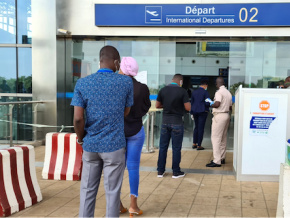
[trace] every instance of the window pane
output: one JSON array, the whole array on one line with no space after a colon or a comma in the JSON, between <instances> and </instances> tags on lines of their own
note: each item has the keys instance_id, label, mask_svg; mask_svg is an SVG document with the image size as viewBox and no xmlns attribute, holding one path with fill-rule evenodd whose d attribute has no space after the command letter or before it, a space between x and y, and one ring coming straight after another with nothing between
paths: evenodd
<instances>
[{"instance_id":1,"label":"window pane","mask_svg":"<svg viewBox=\"0 0 290 218\"><path fill-rule=\"evenodd\" d=\"M16 28L15 11L15 1L13 0L1 0L0 3L0 43L8 43L15 44L16 42L16 35L15 37L16 32Z\"/></svg>"},{"instance_id":2,"label":"window pane","mask_svg":"<svg viewBox=\"0 0 290 218\"><path fill-rule=\"evenodd\" d=\"M32 93L32 59L31 48L19 48L18 51L18 82L17 93Z\"/></svg>"},{"instance_id":3,"label":"window pane","mask_svg":"<svg viewBox=\"0 0 290 218\"><path fill-rule=\"evenodd\" d=\"M15 93L16 75L16 48L0 48L0 93ZM4 97L2 97L1 100L2 102Z\"/></svg>"},{"instance_id":4,"label":"window pane","mask_svg":"<svg viewBox=\"0 0 290 218\"><path fill-rule=\"evenodd\" d=\"M17 2L17 10L18 32L17 31L18 37L18 44L31 44L32 25L31 10L31 0L22 0Z\"/></svg>"}]
</instances>

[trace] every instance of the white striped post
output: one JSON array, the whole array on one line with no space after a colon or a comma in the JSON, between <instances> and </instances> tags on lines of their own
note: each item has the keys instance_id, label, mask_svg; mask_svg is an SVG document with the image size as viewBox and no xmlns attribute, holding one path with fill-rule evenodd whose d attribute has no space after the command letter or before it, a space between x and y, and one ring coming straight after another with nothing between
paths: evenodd
<instances>
[{"instance_id":1,"label":"white striped post","mask_svg":"<svg viewBox=\"0 0 290 218\"><path fill-rule=\"evenodd\" d=\"M14 213L22 210L41 201L42 197L39 185L37 180L35 166L35 156L34 147L30 145L24 145L11 148L0 150L0 212L0 216L9 216Z\"/></svg>"},{"instance_id":2,"label":"white striped post","mask_svg":"<svg viewBox=\"0 0 290 218\"><path fill-rule=\"evenodd\" d=\"M83 151L81 146L77 142L77 137L75 133L48 133L46 136L46 141L45 156L44 165L43 169L42 174L43 179L56 180L81 180L82 158L82 153Z\"/></svg>"}]
</instances>

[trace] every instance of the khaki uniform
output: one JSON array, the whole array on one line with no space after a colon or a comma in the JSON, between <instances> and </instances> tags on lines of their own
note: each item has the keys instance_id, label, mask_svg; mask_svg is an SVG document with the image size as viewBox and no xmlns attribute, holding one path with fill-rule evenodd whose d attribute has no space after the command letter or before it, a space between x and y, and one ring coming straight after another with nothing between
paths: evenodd
<instances>
[{"instance_id":1,"label":"khaki uniform","mask_svg":"<svg viewBox=\"0 0 290 218\"><path fill-rule=\"evenodd\" d=\"M229 110L230 106L232 106L232 96L229 91L224 87L226 86L221 86L215 95L214 101L219 101L221 105L217 108L213 108L213 112L212 127L211 139L213 147L213 155L214 159L213 162L217 164L221 164L221 159L225 159L226 152L227 138L227 132L229 124L230 119Z\"/></svg>"}]
</instances>

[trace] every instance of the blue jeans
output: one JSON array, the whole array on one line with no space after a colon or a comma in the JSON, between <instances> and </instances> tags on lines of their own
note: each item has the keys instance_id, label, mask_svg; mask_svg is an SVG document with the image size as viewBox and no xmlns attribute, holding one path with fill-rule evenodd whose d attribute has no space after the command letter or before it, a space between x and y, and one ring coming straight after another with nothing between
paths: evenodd
<instances>
[{"instance_id":1,"label":"blue jeans","mask_svg":"<svg viewBox=\"0 0 290 218\"><path fill-rule=\"evenodd\" d=\"M178 125L174 124L162 124L161 134L160 138L159 151L158 166L157 168L158 172L164 172L165 170L167 154L170 138L172 139L172 151L173 155L172 156L172 169L174 173L180 171L181 152L183 137L184 132L184 128L183 124Z\"/></svg>"},{"instance_id":2,"label":"blue jeans","mask_svg":"<svg viewBox=\"0 0 290 218\"><path fill-rule=\"evenodd\" d=\"M145 134L144 127L142 127L140 131L135 135L130 137L126 137L127 148L126 157L126 162L129 175L130 195L132 195L136 197L138 197L139 177L139 170L141 153L143 146L145 138Z\"/></svg>"},{"instance_id":3,"label":"blue jeans","mask_svg":"<svg viewBox=\"0 0 290 218\"><path fill-rule=\"evenodd\" d=\"M207 112L202 112L200 113L193 113L194 117L195 127L193 134L193 144L198 144L196 145L201 146L203 139L205 125L208 114Z\"/></svg>"}]
</instances>

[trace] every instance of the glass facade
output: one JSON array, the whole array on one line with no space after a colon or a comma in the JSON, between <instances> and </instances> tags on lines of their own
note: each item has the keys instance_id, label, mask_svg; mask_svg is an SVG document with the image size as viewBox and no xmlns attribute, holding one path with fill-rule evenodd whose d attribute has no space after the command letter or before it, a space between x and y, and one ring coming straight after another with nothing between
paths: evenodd
<instances>
[{"instance_id":1,"label":"glass facade","mask_svg":"<svg viewBox=\"0 0 290 218\"><path fill-rule=\"evenodd\" d=\"M159 90L170 82L174 74L181 73L184 77L184 83L183 88L187 90L190 96L191 92L198 87L199 83L203 78L209 80L209 86L208 90L211 98L213 98L216 90L215 83L215 79L219 76L223 76L228 88L234 96L236 90L241 83L243 87L258 88L277 88L279 82L290 75L290 62L288 61L290 57L290 39L261 38L253 39L217 39L205 41L192 38L181 39L177 38L109 38L98 39L90 38L83 39L76 37L72 37L72 39L67 39L66 48L66 63L71 63L71 71L66 73L66 78L61 86L69 87L63 96L66 100L68 109L73 92L74 86L78 78L84 77L97 71L99 67L99 49L105 45L111 45L116 47L122 56L133 56L137 61L139 65L139 72L143 74L143 81L146 82L150 90L151 98L154 101ZM194 124L188 113L184 117L185 130L183 147L191 147ZM159 142L160 128L162 120L162 112L157 112L155 121L154 146L158 147ZM211 148L210 134L211 134L211 121L212 115L209 114L206 124L203 146L207 148ZM231 149L233 145L233 125L234 121L233 112L228 137L228 148ZM68 116L66 125L72 125L73 108L69 108L70 112L64 116Z\"/></svg>"},{"instance_id":2,"label":"glass facade","mask_svg":"<svg viewBox=\"0 0 290 218\"><path fill-rule=\"evenodd\" d=\"M16 42L16 4L14 0L1 0L0 5L0 43L4 43L15 44Z\"/></svg>"},{"instance_id":3,"label":"glass facade","mask_svg":"<svg viewBox=\"0 0 290 218\"><path fill-rule=\"evenodd\" d=\"M32 31L32 27L31 8L31 0L18 0L17 3L17 43L20 44L31 44Z\"/></svg>"},{"instance_id":4,"label":"glass facade","mask_svg":"<svg viewBox=\"0 0 290 218\"><path fill-rule=\"evenodd\" d=\"M31 33L32 29L31 20L31 0L2 0L0 3L0 82L0 102L31 101L32 99L32 65L31 42ZM32 140L32 131L31 127L19 123L32 123L32 106L28 104L16 105L13 108L13 140L23 140L28 141ZM5 105L0 105L0 142L7 143L10 137L9 124L9 106Z\"/></svg>"},{"instance_id":5,"label":"glass facade","mask_svg":"<svg viewBox=\"0 0 290 218\"><path fill-rule=\"evenodd\" d=\"M16 48L13 47L9 48L0 47L0 62L1 66L0 71L0 93L15 93L16 91L15 85L16 81L17 74L16 70L17 66L16 61ZM7 99L8 98L3 98L3 100L1 96L1 101L6 101Z\"/></svg>"}]
</instances>

